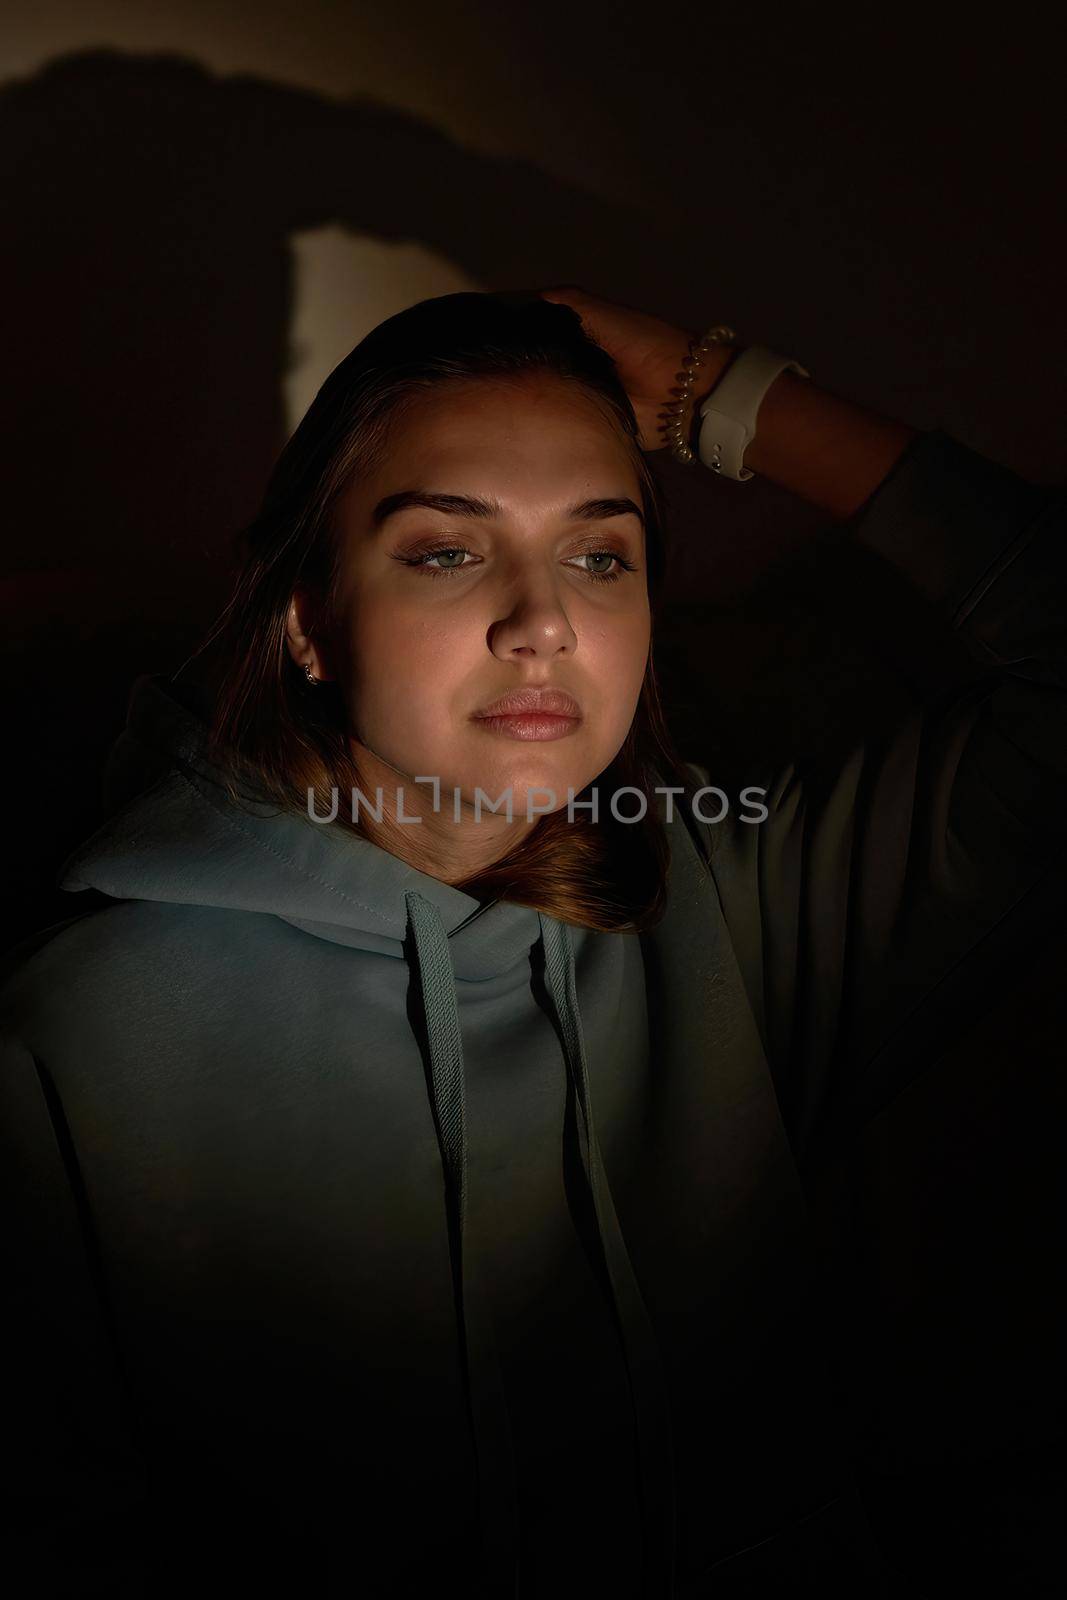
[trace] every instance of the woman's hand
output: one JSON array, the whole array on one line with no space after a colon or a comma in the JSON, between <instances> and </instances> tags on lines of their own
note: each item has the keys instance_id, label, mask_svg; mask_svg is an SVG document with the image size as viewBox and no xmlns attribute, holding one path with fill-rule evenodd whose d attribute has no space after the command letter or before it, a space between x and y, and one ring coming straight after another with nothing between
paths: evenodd
<instances>
[{"instance_id":1,"label":"woman's hand","mask_svg":"<svg viewBox=\"0 0 1067 1600\"><path fill-rule=\"evenodd\" d=\"M639 423L641 448L648 452L665 446L658 414L671 396L689 346L689 333L651 314L588 293L578 285L568 284L536 290L544 299L571 307L580 316L584 329L612 356ZM713 352L693 394L698 400L707 394L736 351Z\"/></svg>"},{"instance_id":2,"label":"woman's hand","mask_svg":"<svg viewBox=\"0 0 1067 1600\"><path fill-rule=\"evenodd\" d=\"M787 370L774 380L759 406L759 430L745 452L745 466L841 520L853 515L878 488L918 430L846 400ZM657 416L670 396L689 345L687 332L645 312L594 296L575 284L568 284L534 291L547 300L568 305L580 315L584 328L613 358L638 420L641 448L649 452L665 445ZM697 408L738 353L736 346L712 348L707 366L693 390L689 442L695 450Z\"/></svg>"}]
</instances>

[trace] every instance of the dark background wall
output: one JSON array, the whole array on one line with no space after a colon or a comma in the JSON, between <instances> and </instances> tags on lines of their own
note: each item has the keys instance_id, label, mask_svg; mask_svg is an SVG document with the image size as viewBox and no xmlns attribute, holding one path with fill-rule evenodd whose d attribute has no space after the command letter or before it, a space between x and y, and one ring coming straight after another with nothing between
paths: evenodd
<instances>
[{"instance_id":1,"label":"dark background wall","mask_svg":"<svg viewBox=\"0 0 1067 1600\"><path fill-rule=\"evenodd\" d=\"M271 462L318 380L380 318L428 294L573 281L696 328L725 318L746 338L797 355L823 385L922 427L937 427L1037 482L1064 482L1063 117L1054 13L1034 4L983 20L971 8L745 7L684 2L659 16L592 0L563 5L262 3L45 4L0 21L0 299L5 319L0 455L4 488L4 719L8 754L6 943L78 909L53 883L61 858L97 821L99 768L135 675L177 667L226 597L234 534L254 510ZM981 1023L812 1185L830 1274L837 1365L871 1505L886 1535L935 1593L994 1574L1001 1592L1040 1594L1051 1452L1045 1225L1052 1204L1051 1081L1063 1056L1062 943L1028 953ZM676 548L662 659L680 742L702 760L741 762L757 737L801 745L897 694L903 619L877 577L825 539L820 516L768 482L722 483L657 458Z\"/></svg>"}]
</instances>

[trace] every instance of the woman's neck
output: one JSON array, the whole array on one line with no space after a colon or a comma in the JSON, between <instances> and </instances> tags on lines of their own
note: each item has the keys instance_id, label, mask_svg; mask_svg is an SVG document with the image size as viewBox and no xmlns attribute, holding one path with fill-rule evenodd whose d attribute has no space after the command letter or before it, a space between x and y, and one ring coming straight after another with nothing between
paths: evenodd
<instances>
[{"instance_id":1,"label":"woman's neck","mask_svg":"<svg viewBox=\"0 0 1067 1600\"><path fill-rule=\"evenodd\" d=\"M364 746L352 740L352 754L361 777L357 801L359 819L371 841L419 870L448 884L456 884L487 869L520 843L537 823L518 813L511 822L505 813L493 813L484 807L479 810L456 793L450 794L426 780L418 783L389 765ZM347 807L349 797L341 796L338 803Z\"/></svg>"}]
</instances>

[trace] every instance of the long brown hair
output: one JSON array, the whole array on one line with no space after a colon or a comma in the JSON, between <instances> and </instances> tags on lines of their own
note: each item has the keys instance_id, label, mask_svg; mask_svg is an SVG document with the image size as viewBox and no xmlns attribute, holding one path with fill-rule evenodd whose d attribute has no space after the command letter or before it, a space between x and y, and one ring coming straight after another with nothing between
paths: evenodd
<instances>
[{"instance_id":1,"label":"long brown hair","mask_svg":"<svg viewBox=\"0 0 1067 1600\"><path fill-rule=\"evenodd\" d=\"M354 476L373 472L388 448L390 428L408 401L431 387L486 378L516 381L543 372L580 386L628 442L641 487L646 529L646 564L653 617L662 587L666 554L657 489L638 441L638 424L611 357L585 333L576 312L531 293L455 293L421 302L382 322L331 373L276 463L259 514L243 534L245 562L230 600L196 655L208 653L214 702L208 750L234 774L230 795L239 802L237 774L251 775L257 791L286 808L305 811L311 794L319 816L332 810L331 795L363 788L348 737L347 711L336 684L309 686L287 651L287 615L298 583L326 597L326 620L338 576L340 542L335 536L333 507ZM599 820L577 808L572 822L564 809L541 817L518 844L490 866L454 886L480 900L507 899L538 908L564 921L605 931L643 931L664 913L670 849L652 794L657 783L692 792L692 779L674 751L660 704L651 650L637 709L626 739L608 768L576 798L581 802L600 789ZM649 802L643 819L620 824L604 801L624 786L637 789ZM367 837L366 822L346 818L339 806L335 823Z\"/></svg>"}]
</instances>

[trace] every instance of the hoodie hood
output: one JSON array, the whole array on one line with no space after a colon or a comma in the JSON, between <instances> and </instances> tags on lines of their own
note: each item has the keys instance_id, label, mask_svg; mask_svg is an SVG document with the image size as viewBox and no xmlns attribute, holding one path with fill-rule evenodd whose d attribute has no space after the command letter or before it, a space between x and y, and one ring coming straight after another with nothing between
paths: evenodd
<instances>
[{"instance_id":1,"label":"hoodie hood","mask_svg":"<svg viewBox=\"0 0 1067 1600\"><path fill-rule=\"evenodd\" d=\"M387 851L337 825L313 821L305 812L282 811L272 802L246 798L238 807L225 791L225 773L205 756L205 708L197 690L171 683L162 674L139 677L131 692L126 726L110 753L104 779L109 820L67 859L60 882L65 890L94 888L114 898L191 904L273 914L321 938L402 958L408 930L407 893L415 892L439 911L458 977L480 979L505 971L529 952L541 934L536 910L502 901L483 906L478 900L414 868Z\"/></svg>"},{"instance_id":2,"label":"hoodie hood","mask_svg":"<svg viewBox=\"0 0 1067 1600\"><path fill-rule=\"evenodd\" d=\"M579 1142L629 1378L638 1444L649 1595L672 1594L674 1565L673 1451L665 1383L656 1340L621 1230L597 1139L575 974L575 946L588 937L615 937L576 929L532 908L498 900L486 906L346 829L247 795L237 805L225 790L225 773L205 755L205 708L196 690L157 674L140 677L132 687L126 728L111 751L105 775L105 799L114 815L65 862L60 881L65 890L95 889L113 898L199 905L275 916L320 939L406 960L421 1003L422 1047L443 1169L465 1394L477 1459L483 1552L501 1593L517 1592L519 1551L515 1461L486 1285L466 1241L467 1143L464 1064L456 981L491 978L529 960L540 944L545 978L579 1115Z\"/></svg>"}]
</instances>

